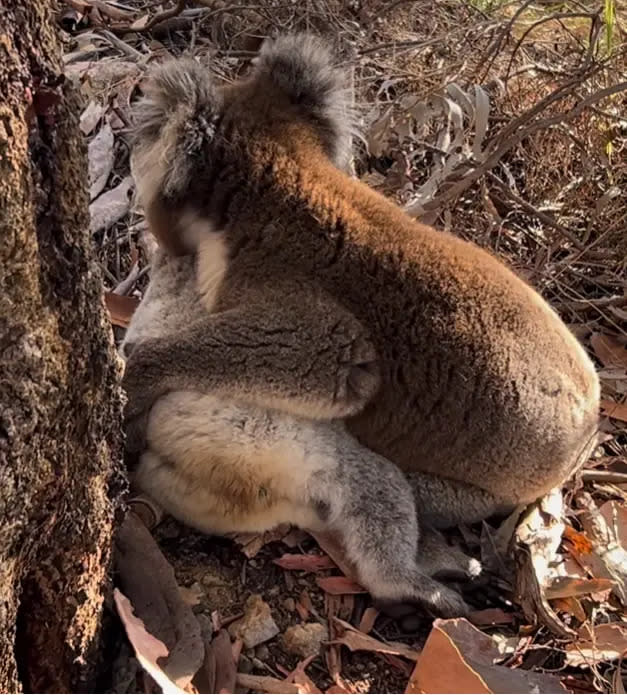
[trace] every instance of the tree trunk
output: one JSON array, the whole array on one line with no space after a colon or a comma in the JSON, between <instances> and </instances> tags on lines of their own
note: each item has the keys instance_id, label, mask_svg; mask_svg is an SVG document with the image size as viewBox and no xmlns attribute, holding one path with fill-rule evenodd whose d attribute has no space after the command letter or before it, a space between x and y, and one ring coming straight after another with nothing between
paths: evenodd
<instances>
[{"instance_id":1,"label":"tree trunk","mask_svg":"<svg viewBox=\"0 0 627 695\"><path fill-rule=\"evenodd\" d=\"M0 388L0 687L1 691L72 692L89 690L96 672L103 601L109 582L114 513L122 490L119 372L101 298L101 277L91 253L88 218L86 154L78 124L78 97L62 77L59 47L48 0L2 0L0 7Z\"/></svg>"}]
</instances>

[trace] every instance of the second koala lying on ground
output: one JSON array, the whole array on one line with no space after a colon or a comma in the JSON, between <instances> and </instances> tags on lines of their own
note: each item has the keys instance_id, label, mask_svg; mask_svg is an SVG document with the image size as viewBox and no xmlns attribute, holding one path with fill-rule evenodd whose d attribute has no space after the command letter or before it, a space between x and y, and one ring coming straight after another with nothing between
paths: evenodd
<instances>
[{"instance_id":1,"label":"second koala lying on ground","mask_svg":"<svg viewBox=\"0 0 627 695\"><path fill-rule=\"evenodd\" d=\"M399 468L360 445L346 430L343 422L316 421L192 391L173 391L159 398L149 413L145 447L133 474L133 484L175 517L204 532L220 534L268 530L282 523L292 523L310 531L329 533L339 540L361 583L379 600L417 602L444 616L461 616L467 611L464 601L456 592L431 577L437 573L476 576L481 566L431 530L420 529L412 490ZM137 348L147 339L174 336L205 313L196 285L195 258L188 256L173 259L158 251L152 263L150 285L132 320L121 348L123 354L130 343Z\"/></svg>"}]
</instances>

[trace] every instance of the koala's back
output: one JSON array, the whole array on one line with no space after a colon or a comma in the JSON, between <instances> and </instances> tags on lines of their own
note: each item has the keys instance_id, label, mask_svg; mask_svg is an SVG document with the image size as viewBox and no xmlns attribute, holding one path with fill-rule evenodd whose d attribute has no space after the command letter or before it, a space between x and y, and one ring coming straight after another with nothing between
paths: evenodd
<instances>
[{"instance_id":1,"label":"koala's back","mask_svg":"<svg viewBox=\"0 0 627 695\"><path fill-rule=\"evenodd\" d=\"M350 430L368 447L409 471L429 472L474 484L515 502L530 500L568 477L593 446L597 426L599 387L594 367L581 346L545 301L504 265L477 246L412 221L394 205L365 186L327 168L317 177L313 155L297 183L303 207L296 206L292 198L267 193L265 203L238 221L247 231L246 251L232 256L222 296L236 295L241 278L266 283L283 282L293 272L295 286L301 286L303 276L335 297L369 328L380 358L382 382L380 392L364 411L347 422Z\"/></svg>"}]
</instances>

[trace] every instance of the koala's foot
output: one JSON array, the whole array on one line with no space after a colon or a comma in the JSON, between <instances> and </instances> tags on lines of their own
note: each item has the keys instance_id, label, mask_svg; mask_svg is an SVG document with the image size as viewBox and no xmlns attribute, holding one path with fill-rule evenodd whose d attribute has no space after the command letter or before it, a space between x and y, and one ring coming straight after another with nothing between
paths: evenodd
<instances>
[{"instance_id":1,"label":"koala's foot","mask_svg":"<svg viewBox=\"0 0 627 695\"><path fill-rule=\"evenodd\" d=\"M455 545L449 545L444 536L437 530L430 528L421 528L418 556L418 563L422 572L434 578L442 580L455 580L460 581L476 579L482 573L482 567L480 561L466 554L462 549Z\"/></svg>"},{"instance_id":2,"label":"koala's foot","mask_svg":"<svg viewBox=\"0 0 627 695\"><path fill-rule=\"evenodd\" d=\"M363 337L357 337L347 348L347 353L340 367L336 389L336 401L345 403L347 407L347 414L353 414L362 408L376 393L380 385L380 377L376 351L370 340Z\"/></svg>"}]
</instances>

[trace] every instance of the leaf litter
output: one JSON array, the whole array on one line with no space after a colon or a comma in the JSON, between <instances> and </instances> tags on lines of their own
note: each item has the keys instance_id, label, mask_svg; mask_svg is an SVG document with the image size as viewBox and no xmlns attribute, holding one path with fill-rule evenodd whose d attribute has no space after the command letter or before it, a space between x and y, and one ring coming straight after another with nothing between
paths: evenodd
<instances>
[{"instance_id":1,"label":"leaf litter","mask_svg":"<svg viewBox=\"0 0 627 695\"><path fill-rule=\"evenodd\" d=\"M542 28L557 22L544 23L517 44L535 9L527 3L477 9L475 4L451 3L362 3L357 15L344 3L324 2L305 8L264 5L237 9L210 0L141 5L132 1L59 0L59 20L66 41L65 71L86 100L80 127L89 143L91 229L103 270L106 305L119 339L145 289L152 252L142 215L133 205L125 129L131 104L147 63L192 50L202 62L210 52L218 78L231 79L258 49L260 35L273 33L278 20L283 28L332 28L351 49L366 149L356 155L355 172L424 220L489 247L535 284L563 316L597 362L603 390L601 446L580 479L566 485L564 503L548 499L501 522L461 530L469 549L479 550L490 581L469 596L474 609L467 620L431 622L427 616L398 623L377 610L359 586L337 540L288 529L237 537L234 544L204 537L167 520L154 530L162 552L135 527L143 543L128 546L118 571L123 592L129 585L128 599L116 592L116 604L133 648L147 653L139 660L164 691L230 692L236 687L271 692L418 692L419 683L431 692L546 692L566 687L621 692L625 641L625 609L627 356L624 215L625 172L607 151L624 149L624 133L613 126L614 103L604 102L604 114L547 130L528 131L530 109L539 108L539 118L556 115L542 101L569 70L580 46L572 42L570 19L560 19L572 56L563 59L543 48ZM251 648L224 628L243 617L248 597L260 594L278 628L277 635ZM287 628L314 620L326 623L330 637L313 659L298 663L280 646ZM429 38L415 28L414 15L433 27ZM593 75L584 89L592 96L597 85Z\"/></svg>"}]
</instances>

